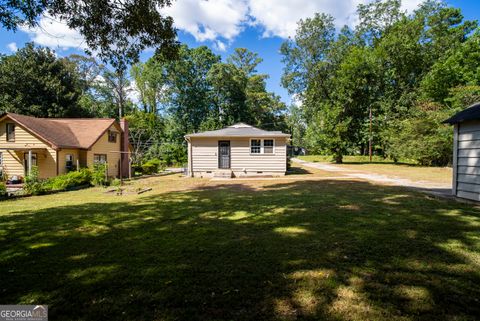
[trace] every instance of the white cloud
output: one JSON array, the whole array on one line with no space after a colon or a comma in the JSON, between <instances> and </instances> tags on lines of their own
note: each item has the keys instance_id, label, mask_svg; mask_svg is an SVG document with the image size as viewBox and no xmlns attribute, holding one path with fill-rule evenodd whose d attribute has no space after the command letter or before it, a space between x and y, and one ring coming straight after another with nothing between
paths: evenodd
<instances>
[{"instance_id":1,"label":"white cloud","mask_svg":"<svg viewBox=\"0 0 480 321\"><path fill-rule=\"evenodd\" d=\"M37 44L54 48L58 48L62 50L65 50L69 48L84 49L87 47L83 37L78 31L71 29L63 22L44 15L40 20L39 25L33 28L21 27L21 30L27 33L33 41Z\"/></svg>"},{"instance_id":2,"label":"white cloud","mask_svg":"<svg viewBox=\"0 0 480 321\"><path fill-rule=\"evenodd\" d=\"M313 16L316 12L331 14L335 19L338 28L346 24L352 26L357 22L356 9L359 3L367 3L374 0L178 0L173 2L172 6L161 9L164 14L172 16L176 27L185 32L190 34L199 42L211 41L215 49L224 52L237 36L248 26L258 26L263 32L263 37L271 37L275 36L285 38L294 36L298 21ZM70 29L64 22L52 18L48 16L43 16L40 21L39 26L32 28L22 27L21 30L29 34L31 40L40 45L57 48L64 50L70 48L83 49L87 47L83 37L78 31ZM423 0L403 0L402 9L412 12ZM8 48L13 51L15 43L10 43Z\"/></svg>"},{"instance_id":3,"label":"white cloud","mask_svg":"<svg viewBox=\"0 0 480 321\"><path fill-rule=\"evenodd\" d=\"M133 78L130 82L130 84L126 90L127 94L127 98L128 98L135 103L139 103L140 101L140 93L134 79Z\"/></svg>"},{"instance_id":4,"label":"white cloud","mask_svg":"<svg viewBox=\"0 0 480 321\"><path fill-rule=\"evenodd\" d=\"M16 52L18 49L17 44L14 42L10 42L12 43L7 44L7 48L12 52Z\"/></svg>"},{"instance_id":5,"label":"white cloud","mask_svg":"<svg viewBox=\"0 0 480 321\"><path fill-rule=\"evenodd\" d=\"M162 9L164 13L173 17L175 22L176 27L193 35L197 41L215 40L219 38L223 38L229 40L234 38L243 30L243 26L247 19L248 7L245 1L239 0L181 0L174 2L172 6Z\"/></svg>"},{"instance_id":6,"label":"white cloud","mask_svg":"<svg viewBox=\"0 0 480 321\"><path fill-rule=\"evenodd\" d=\"M344 25L354 26L357 21L356 9L359 4L371 2L372 0L249 0L180 0L173 3L171 7L163 9L164 13L173 17L176 27L194 36L198 42L213 41L216 49L222 51L226 49L226 42L218 43L218 39L225 39L231 42L237 35L241 33L246 25L254 25L262 29L264 37L277 36L283 38L294 36L298 21L313 16L315 12L331 14L335 19L338 28ZM403 9L412 12L423 0L404 0L402 5Z\"/></svg>"},{"instance_id":7,"label":"white cloud","mask_svg":"<svg viewBox=\"0 0 480 321\"><path fill-rule=\"evenodd\" d=\"M418 6L425 0L402 0L402 8L407 11L410 12L411 12L418 8Z\"/></svg>"},{"instance_id":8,"label":"white cloud","mask_svg":"<svg viewBox=\"0 0 480 321\"><path fill-rule=\"evenodd\" d=\"M293 94L291 97L291 103L295 106L299 108L301 108L303 105L303 101L301 97L297 94Z\"/></svg>"},{"instance_id":9,"label":"white cloud","mask_svg":"<svg viewBox=\"0 0 480 321\"><path fill-rule=\"evenodd\" d=\"M227 48L227 44L226 43L219 40L217 40L214 45L216 49L220 51L225 52Z\"/></svg>"},{"instance_id":10,"label":"white cloud","mask_svg":"<svg viewBox=\"0 0 480 321\"><path fill-rule=\"evenodd\" d=\"M331 14L335 19L337 26L341 27L346 24L351 25L355 15L357 5L365 1L355 0L299 0L295 1L283 0L264 0L260 1L250 0L250 13L256 24L264 29L264 37L277 36L285 38L294 36L298 20L313 16L315 12Z\"/></svg>"}]
</instances>

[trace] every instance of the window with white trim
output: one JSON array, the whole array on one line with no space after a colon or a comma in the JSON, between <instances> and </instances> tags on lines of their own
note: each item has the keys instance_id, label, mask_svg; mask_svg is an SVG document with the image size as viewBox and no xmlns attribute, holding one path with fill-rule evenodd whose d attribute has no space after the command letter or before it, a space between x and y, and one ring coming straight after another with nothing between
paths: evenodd
<instances>
[{"instance_id":1,"label":"window with white trim","mask_svg":"<svg viewBox=\"0 0 480 321\"><path fill-rule=\"evenodd\" d=\"M253 154L273 154L274 152L274 139L251 139L250 142L250 153Z\"/></svg>"},{"instance_id":2,"label":"window with white trim","mask_svg":"<svg viewBox=\"0 0 480 321\"><path fill-rule=\"evenodd\" d=\"M107 161L107 155L105 154L94 154L94 164L105 164Z\"/></svg>"},{"instance_id":3,"label":"window with white trim","mask_svg":"<svg viewBox=\"0 0 480 321\"><path fill-rule=\"evenodd\" d=\"M3 154L4 153L0 152L0 166L4 165L3 164Z\"/></svg>"},{"instance_id":4,"label":"window with white trim","mask_svg":"<svg viewBox=\"0 0 480 321\"><path fill-rule=\"evenodd\" d=\"M261 140L259 139L252 139L250 143L250 150L252 154L260 154L261 152Z\"/></svg>"},{"instance_id":5,"label":"window with white trim","mask_svg":"<svg viewBox=\"0 0 480 321\"><path fill-rule=\"evenodd\" d=\"M272 139L267 139L263 140L263 149L265 154L273 154L274 150L274 140Z\"/></svg>"}]
</instances>

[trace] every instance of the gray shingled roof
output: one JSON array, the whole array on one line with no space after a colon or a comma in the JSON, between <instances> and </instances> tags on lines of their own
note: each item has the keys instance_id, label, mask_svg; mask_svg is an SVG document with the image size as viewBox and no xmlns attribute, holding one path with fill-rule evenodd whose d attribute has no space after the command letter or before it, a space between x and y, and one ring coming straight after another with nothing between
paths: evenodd
<instances>
[{"instance_id":1,"label":"gray shingled roof","mask_svg":"<svg viewBox=\"0 0 480 321\"><path fill-rule=\"evenodd\" d=\"M455 124L467 121L474 120L479 120L480 118L480 102L475 104L474 104L467 108L459 112L443 122L443 123L447 123L452 125Z\"/></svg>"},{"instance_id":2,"label":"gray shingled roof","mask_svg":"<svg viewBox=\"0 0 480 321\"><path fill-rule=\"evenodd\" d=\"M187 138L192 137L289 137L291 136L280 131L268 131L264 130L242 123L238 123L222 129L191 134L186 135Z\"/></svg>"}]
</instances>

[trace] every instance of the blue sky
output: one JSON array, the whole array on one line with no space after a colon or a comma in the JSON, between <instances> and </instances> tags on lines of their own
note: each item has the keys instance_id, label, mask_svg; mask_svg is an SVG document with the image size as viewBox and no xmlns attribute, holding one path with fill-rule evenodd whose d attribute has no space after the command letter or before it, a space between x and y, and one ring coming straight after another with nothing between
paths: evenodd
<instances>
[{"instance_id":1,"label":"blue sky","mask_svg":"<svg viewBox=\"0 0 480 321\"><path fill-rule=\"evenodd\" d=\"M296 23L299 19L311 16L316 12L324 12L333 15L336 19L338 27L345 25L354 26L356 21L355 10L359 3L369 2L371 0L208 0L177 0L172 7L166 9L166 13L172 16L179 31L179 40L193 47L206 45L225 59L236 47L244 47L259 54L263 61L258 67L258 71L270 75L267 83L268 89L281 96L283 101L289 104L291 100L285 89L281 87L280 81L283 67L279 50L281 44L290 36L294 35ZM85 45L80 35L74 30L70 30L62 23L46 17L41 20L41 28L29 29L20 29L15 33L0 29L0 53L10 54L26 42L33 41L39 45L48 46L55 50L59 56L68 55L72 53L82 53ZM464 15L467 19L476 20L480 19L480 0L447 0L448 4L462 9ZM422 0L403 0L403 8L408 11L413 10ZM142 54L142 60L148 59L152 55L152 51L147 51Z\"/></svg>"}]
</instances>

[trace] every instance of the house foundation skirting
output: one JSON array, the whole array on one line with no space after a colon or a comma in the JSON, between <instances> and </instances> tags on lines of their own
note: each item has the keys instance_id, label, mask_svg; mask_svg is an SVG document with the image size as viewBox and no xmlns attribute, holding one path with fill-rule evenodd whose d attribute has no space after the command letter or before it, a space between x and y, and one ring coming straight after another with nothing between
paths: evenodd
<instances>
[{"instance_id":1,"label":"house foundation skirting","mask_svg":"<svg viewBox=\"0 0 480 321\"><path fill-rule=\"evenodd\" d=\"M240 170L231 170L232 177L253 177L276 176L285 176L285 171L273 171L251 170L244 171ZM194 177L205 178L212 178L218 176L219 173L224 173L230 170L220 169L215 169L211 170L194 171L193 174Z\"/></svg>"}]
</instances>

